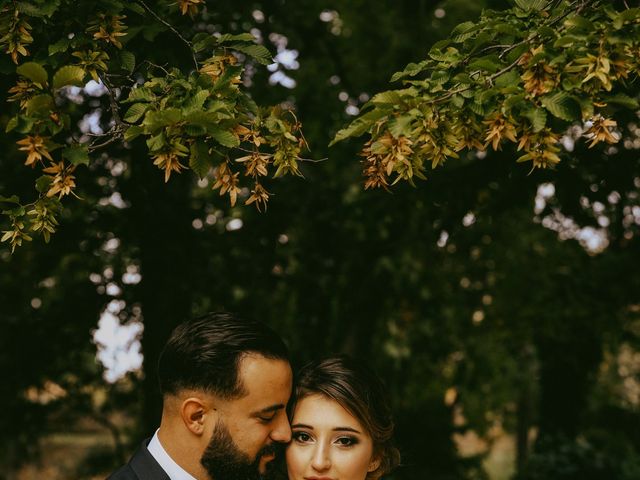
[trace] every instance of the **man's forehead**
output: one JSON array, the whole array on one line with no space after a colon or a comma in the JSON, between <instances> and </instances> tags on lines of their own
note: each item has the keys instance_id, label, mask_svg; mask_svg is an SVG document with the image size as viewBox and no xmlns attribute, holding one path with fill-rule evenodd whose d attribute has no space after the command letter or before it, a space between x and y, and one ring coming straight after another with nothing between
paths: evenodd
<instances>
[{"instance_id":1,"label":"man's forehead","mask_svg":"<svg viewBox=\"0 0 640 480\"><path fill-rule=\"evenodd\" d=\"M287 401L291 392L292 380L293 375L290 364L286 360L280 359L271 359L258 354L246 354L240 362L238 374L244 390L246 394L244 398L248 397L261 398L267 403L259 408L269 408Z\"/></svg>"},{"instance_id":2,"label":"man's forehead","mask_svg":"<svg viewBox=\"0 0 640 480\"><path fill-rule=\"evenodd\" d=\"M290 365L285 360L250 357L246 357L241 361L238 371L239 379L242 384L245 391L250 392L256 388L262 388L267 387L276 388L284 386L290 386L293 377Z\"/></svg>"}]
</instances>

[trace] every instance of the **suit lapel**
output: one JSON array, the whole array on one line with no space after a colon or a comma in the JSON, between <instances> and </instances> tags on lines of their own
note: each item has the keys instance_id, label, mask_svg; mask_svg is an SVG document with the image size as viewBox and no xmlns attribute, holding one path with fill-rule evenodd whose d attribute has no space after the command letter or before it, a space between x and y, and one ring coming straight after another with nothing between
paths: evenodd
<instances>
[{"instance_id":1,"label":"suit lapel","mask_svg":"<svg viewBox=\"0 0 640 480\"><path fill-rule=\"evenodd\" d=\"M167 474L161 467L149 452L147 448L148 440L145 440L141 446L131 459L130 464L131 468L140 480L171 480Z\"/></svg>"}]
</instances>

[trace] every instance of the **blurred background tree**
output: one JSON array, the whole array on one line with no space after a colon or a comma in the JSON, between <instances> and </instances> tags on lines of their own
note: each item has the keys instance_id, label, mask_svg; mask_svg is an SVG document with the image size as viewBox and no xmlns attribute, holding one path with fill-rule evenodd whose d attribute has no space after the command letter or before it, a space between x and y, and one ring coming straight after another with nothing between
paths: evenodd
<instances>
[{"instance_id":1,"label":"blurred background tree","mask_svg":"<svg viewBox=\"0 0 640 480\"><path fill-rule=\"evenodd\" d=\"M250 64L243 80L256 103L292 105L303 124L313 159L329 160L300 166L305 178L272 182L268 213L230 206L204 183L183 174L165 184L140 141L127 148L114 144L87 172L77 171L83 198L62 212L62 227L47 246L37 242L0 254L0 362L4 375L0 437L3 476L14 479L20 466L47 455L55 435L89 419L110 435L110 443L99 443L67 477L98 478L117 464L157 425L160 404L153 371L159 348L174 325L188 316L222 308L267 321L289 341L297 366L314 357L343 351L369 359L391 387L404 463L392 478L509 478L517 468L519 478L637 478L640 450L638 419L640 393L638 237L640 176L638 126L629 121L619 146L595 152L578 143L554 171L535 171L514 165L515 151L493 152L482 159L472 152L436 171L416 189L401 184L392 193L363 191L358 142L343 142L328 150L327 143L375 93L387 89L390 75L425 57L431 45L462 21L477 19L482 8L509 8L507 1L464 2L460 1L306 2L302 5L277 0L201 7L194 23L199 30L230 33L251 32L277 55L269 69ZM33 186L10 134L1 138L6 154L0 162L0 195L30 192ZM116 356L101 343L112 327L121 337L120 362L136 366L138 347L146 354L142 370L121 375L96 361L96 349L108 365ZM156 40L163 48L145 52L154 64L170 64L185 53L165 30ZM513 437L514 457L500 472L486 461L506 434ZM5 95L15 79L2 76L0 92Z\"/></svg>"}]
</instances>

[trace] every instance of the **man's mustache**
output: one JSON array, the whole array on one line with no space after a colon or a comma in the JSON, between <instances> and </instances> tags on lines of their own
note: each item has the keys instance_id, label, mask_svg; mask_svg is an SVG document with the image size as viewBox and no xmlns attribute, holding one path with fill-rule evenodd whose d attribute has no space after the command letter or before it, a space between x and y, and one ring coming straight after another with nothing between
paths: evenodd
<instances>
[{"instance_id":1,"label":"man's mustache","mask_svg":"<svg viewBox=\"0 0 640 480\"><path fill-rule=\"evenodd\" d=\"M257 458L259 458L263 456L272 455L272 454L277 457L284 453L285 445L277 442L276 442L263 446L258 453Z\"/></svg>"}]
</instances>

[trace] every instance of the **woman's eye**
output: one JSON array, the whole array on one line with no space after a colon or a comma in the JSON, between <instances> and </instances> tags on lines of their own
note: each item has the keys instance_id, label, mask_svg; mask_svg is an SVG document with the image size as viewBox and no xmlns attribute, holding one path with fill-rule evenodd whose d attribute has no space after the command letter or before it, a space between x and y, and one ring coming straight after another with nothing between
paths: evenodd
<instances>
[{"instance_id":1,"label":"woman's eye","mask_svg":"<svg viewBox=\"0 0 640 480\"><path fill-rule=\"evenodd\" d=\"M356 438L352 437L341 437L336 440L336 443L340 445L341 446L351 446L355 445L359 442Z\"/></svg>"},{"instance_id":2,"label":"woman's eye","mask_svg":"<svg viewBox=\"0 0 640 480\"><path fill-rule=\"evenodd\" d=\"M300 442L301 443L305 443L310 441L311 439L310 435L304 432L293 432L292 436L293 436L294 441Z\"/></svg>"}]
</instances>

